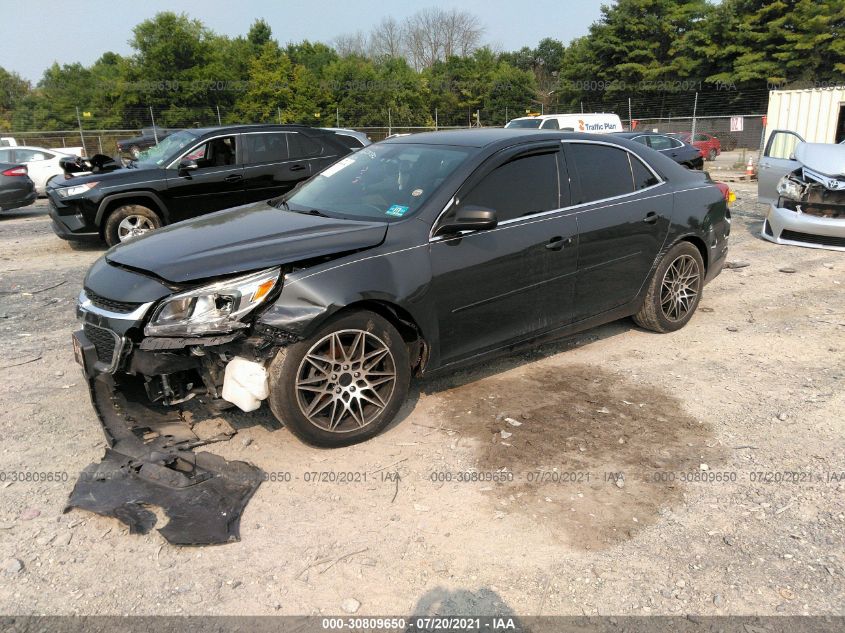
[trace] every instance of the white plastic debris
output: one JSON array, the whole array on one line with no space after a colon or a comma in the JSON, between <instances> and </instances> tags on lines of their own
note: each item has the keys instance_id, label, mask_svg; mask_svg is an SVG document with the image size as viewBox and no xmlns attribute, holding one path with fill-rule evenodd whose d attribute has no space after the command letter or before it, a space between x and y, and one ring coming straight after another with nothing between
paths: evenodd
<instances>
[{"instance_id":1,"label":"white plastic debris","mask_svg":"<svg viewBox=\"0 0 845 633\"><path fill-rule=\"evenodd\" d=\"M236 357L225 367L224 382L222 392L222 398L232 403L245 412L253 411L259 408L262 400L266 399L269 395L267 372L263 365L240 357Z\"/></svg>"}]
</instances>

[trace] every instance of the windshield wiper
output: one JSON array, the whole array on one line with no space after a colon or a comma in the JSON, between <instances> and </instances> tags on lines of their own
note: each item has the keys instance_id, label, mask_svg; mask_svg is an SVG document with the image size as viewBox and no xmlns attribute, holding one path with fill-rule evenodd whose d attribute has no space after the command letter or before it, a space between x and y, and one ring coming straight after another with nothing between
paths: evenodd
<instances>
[{"instance_id":1,"label":"windshield wiper","mask_svg":"<svg viewBox=\"0 0 845 633\"><path fill-rule=\"evenodd\" d=\"M317 209L291 209L287 201L283 199L281 199L270 202L271 206L285 210L290 212L323 217L332 217Z\"/></svg>"}]
</instances>

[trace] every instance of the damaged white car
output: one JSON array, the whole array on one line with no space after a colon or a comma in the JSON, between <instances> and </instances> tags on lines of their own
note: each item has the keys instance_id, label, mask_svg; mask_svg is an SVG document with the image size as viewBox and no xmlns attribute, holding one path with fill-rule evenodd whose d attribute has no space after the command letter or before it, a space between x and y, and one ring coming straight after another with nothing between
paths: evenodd
<instances>
[{"instance_id":1,"label":"damaged white car","mask_svg":"<svg viewBox=\"0 0 845 633\"><path fill-rule=\"evenodd\" d=\"M845 144L805 143L800 136L790 131L776 130L770 137L764 154L759 163L758 200L771 205L761 233L763 238L774 243L845 251Z\"/></svg>"}]
</instances>

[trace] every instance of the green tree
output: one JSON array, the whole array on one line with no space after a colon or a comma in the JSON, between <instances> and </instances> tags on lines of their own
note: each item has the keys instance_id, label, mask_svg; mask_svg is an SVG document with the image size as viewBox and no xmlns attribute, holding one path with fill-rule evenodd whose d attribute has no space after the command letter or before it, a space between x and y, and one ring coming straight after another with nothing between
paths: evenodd
<instances>
[{"instance_id":1,"label":"green tree","mask_svg":"<svg viewBox=\"0 0 845 633\"><path fill-rule=\"evenodd\" d=\"M292 81L293 77L293 67L288 57L275 42L270 41L264 44L259 55L249 65L247 80L247 89L240 95L235 104L235 112L239 122L250 123L274 122L278 120L279 111L283 110L287 113L293 99Z\"/></svg>"},{"instance_id":2,"label":"green tree","mask_svg":"<svg viewBox=\"0 0 845 633\"><path fill-rule=\"evenodd\" d=\"M257 19L252 24L247 35L247 39L256 51L258 51L266 44L272 40L272 30L268 23L262 19Z\"/></svg>"},{"instance_id":3,"label":"green tree","mask_svg":"<svg viewBox=\"0 0 845 633\"><path fill-rule=\"evenodd\" d=\"M31 89L30 83L22 78L16 73L8 71L0 66L0 129L9 130L12 125L12 118L15 108L19 107L22 101L30 95Z\"/></svg>"},{"instance_id":4,"label":"green tree","mask_svg":"<svg viewBox=\"0 0 845 633\"><path fill-rule=\"evenodd\" d=\"M714 84L731 84L737 87L764 89L772 85L785 85L798 81L811 82L842 81L845 68L845 0L830 0L823 2L808 0L724 0L713 12L704 27L707 42L702 51L713 60L707 81Z\"/></svg>"}]
</instances>

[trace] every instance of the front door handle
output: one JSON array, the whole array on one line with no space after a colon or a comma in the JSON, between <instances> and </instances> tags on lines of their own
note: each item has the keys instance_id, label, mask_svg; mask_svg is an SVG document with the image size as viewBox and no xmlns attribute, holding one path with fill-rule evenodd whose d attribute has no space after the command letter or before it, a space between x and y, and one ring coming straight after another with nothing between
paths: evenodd
<instances>
[{"instance_id":1,"label":"front door handle","mask_svg":"<svg viewBox=\"0 0 845 633\"><path fill-rule=\"evenodd\" d=\"M545 246L546 249L554 251L558 251L574 243L574 241L572 237L563 238L562 236L556 236L551 238Z\"/></svg>"},{"instance_id":2,"label":"front door handle","mask_svg":"<svg viewBox=\"0 0 845 633\"><path fill-rule=\"evenodd\" d=\"M240 174L232 174L230 175L225 177L224 180L226 182L237 182L242 180L243 176Z\"/></svg>"},{"instance_id":3,"label":"front door handle","mask_svg":"<svg viewBox=\"0 0 845 633\"><path fill-rule=\"evenodd\" d=\"M649 212L642 221L646 223L653 224L657 222L658 216L655 212Z\"/></svg>"},{"instance_id":4,"label":"front door handle","mask_svg":"<svg viewBox=\"0 0 845 633\"><path fill-rule=\"evenodd\" d=\"M305 169L305 165L298 164L290 167L290 171L300 171Z\"/></svg>"}]
</instances>

